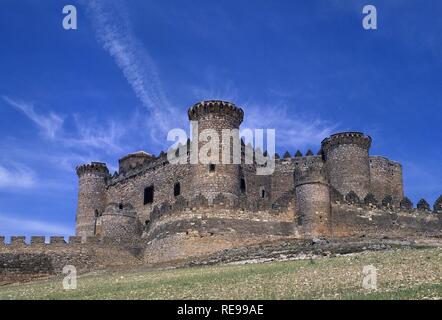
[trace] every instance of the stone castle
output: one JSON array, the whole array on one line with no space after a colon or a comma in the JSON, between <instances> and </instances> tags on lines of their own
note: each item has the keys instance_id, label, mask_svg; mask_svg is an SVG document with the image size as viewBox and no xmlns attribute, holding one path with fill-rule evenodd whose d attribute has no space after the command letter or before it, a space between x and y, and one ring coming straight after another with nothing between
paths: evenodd
<instances>
[{"instance_id":1,"label":"stone castle","mask_svg":"<svg viewBox=\"0 0 442 320\"><path fill-rule=\"evenodd\" d=\"M77 167L79 182L78 205L76 221L76 236L66 241L57 237L51 238L51 244L44 244L42 237L33 237L29 246L22 237L14 237L9 245L0 240L0 252L34 252L58 257L51 264L57 266L72 258L86 270L112 264L119 260L122 264L137 260L145 264L179 260L236 247L283 239L297 239L359 237L440 237L442 233L442 196L438 199L432 209L425 200L420 200L416 209L404 193L401 164L383 157L369 155L372 139L360 132L342 132L323 139L318 154L309 151L303 156L299 151L292 156L287 152L282 156L274 155L275 167L272 175L256 175L258 163L220 164L193 164L188 160L181 164L170 164L166 153L155 156L142 151L127 155L119 160L119 171L111 175L105 163L94 162ZM198 122L197 134L206 129L214 129L221 137L223 129L239 129L244 117L244 110L228 102L211 100L198 103L188 110L189 120ZM240 142L242 159L246 152L261 153ZM191 145L190 140L181 155L189 160ZM196 140L200 147L205 143Z\"/></svg>"},{"instance_id":2,"label":"stone castle","mask_svg":"<svg viewBox=\"0 0 442 320\"><path fill-rule=\"evenodd\" d=\"M111 176L104 163L92 163L78 167L79 189L77 220L77 235L83 237L98 236L122 239L133 238L146 239L152 242L164 242L167 250L167 243L175 247L181 242L177 237L194 233L220 237L229 242L238 237L250 236L250 240L265 237L295 236L300 237L326 237L345 234L339 220L340 216L335 207L336 202L368 205L374 207L412 209L412 203L404 196L401 165L384 157L368 155L372 141L370 137L358 132L345 132L335 134L323 140L319 153L315 155L309 150L304 157L299 151L292 157L288 152L281 158L275 154L275 168L272 175L256 175L256 164L194 164L169 164L165 152L155 157L143 151L127 155L119 160L119 172ZM244 117L243 110L231 103L222 101L202 101L188 110L189 121L198 121L198 134L204 129L215 129L221 137L223 129L239 129ZM435 205L435 211L440 212L441 204L440 198ZM181 251L192 253L192 244ZM425 203L419 203L420 208L430 209ZM241 143L243 155L247 146ZM192 148L188 142L188 151Z\"/></svg>"}]
</instances>

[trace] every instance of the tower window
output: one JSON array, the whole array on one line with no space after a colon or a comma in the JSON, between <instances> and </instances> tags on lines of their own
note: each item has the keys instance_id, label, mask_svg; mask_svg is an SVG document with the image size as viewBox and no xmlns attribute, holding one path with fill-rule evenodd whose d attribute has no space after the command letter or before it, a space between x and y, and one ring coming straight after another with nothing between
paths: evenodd
<instances>
[{"instance_id":1,"label":"tower window","mask_svg":"<svg viewBox=\"0 0 442 320\"><path fill-rule=\"evenodd\" d=\"M214 172L216 168L215 164L210 164L209 166L209 170L210 172Z\"/></svg>"},{"instance_id":2,"label":"tower window","mask_svg":"<svg viewBox=\"0 0 442 320\"><path fill-rule=\"evenodd\" d=\"M241 178L240 183L240 191L243 193L247 192L246 191L246 182L244 178Z\"/></svg>"},{"instance_id":3,"label":"tower window","mask_svg":"<svg viewBox=\"0 0 442 320\"><path fill-rule=\"evenodd\" d=\"M153 203L154 197L154 186L149 186L144 189L144 205L148 204Z\"/></svg>"},{"instance_id":4,"label":"tower window","mask_svg":"<svg viewBox=\"0 0 442 320\"><path fill-rule=\"evenodd\" d=\"M123 204L121 203L120 202L118 206L121 211L123 208Z\"/></svg>"},{"instance_id":5,"label":"tower window","mask_svg":"<svg viewBox=\"0 0 442 320\"><path fill-rule=\"evenodd\" d=\"M266 195L266 192L264 187L261 187L260 190L260 194L261 198L263 198L264 199Z\"/></svg>"},{"instance_id":6,"label":"tower window","mask_svg":"<svg viewBox=\"0 0 442 320\"><path fill-rule=\"evenodd\" d=\"M174 195L175 197L179 196L181 192L179 191L181 191L180 188L180 184L178 181L174 186Z\"/></svg>"}]
</instances>

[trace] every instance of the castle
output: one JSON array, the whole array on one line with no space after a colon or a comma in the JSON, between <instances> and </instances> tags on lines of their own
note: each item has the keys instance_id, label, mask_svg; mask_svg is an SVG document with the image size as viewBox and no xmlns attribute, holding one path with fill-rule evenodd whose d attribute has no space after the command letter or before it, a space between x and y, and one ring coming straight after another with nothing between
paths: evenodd
<instances>
[{"instance_id":1,"label":"castle","mask_svg":"<svg viewBox=\"0 0 442 320\"><path fill-rule=\"evenodd\" d=\"M152 264L177 261L222 251L226 249L289 239L304 241L315 238L340 239L367 237L371 239L394 238L419 239L441 238L442 234L442 195L432 207L423 199L414 207L412 202L404 196L402 165L381 156L369 156L372 138L359 132L338 133L324 139L316 156L310 149L304 156L298 151L293 156L286 152L281 158L278 154L269 155L240 142L241 161L232 164L218 163L192 163L192 146L204 147L205 142L198 138L204 130L211 129L221 136L225 128L237 133L245 115L242 109L229 102L211 100L198 103L188 110L189 120L199 123L191 141L171 151L185 161L173 165L164 151L158 157L142 151L131 154L119 159L119 171L111 175L105 163L94 162L76 167L79 180L78 203L76 218L76 236L69 237L68 241L62 237L51 237L48 244L42 236L31 237L29 244L24 237L16 236L6 245L4 237L0 237L0 278L15 280L43 274L58 274L66 264L75 265L79 272L117 265ZM255 160L261 157L273 158L274 164L273 173L269 175L256 174L260 163ZM217 141L220 150L227 150L227 156L233 156L233 147ZM244 155L252 152L252 162L246 162ZM229 139L239 142L240 136L233 134Z\"/></svg>"},{"instance_id":2,"label":"castle","mask_svg":"<svg viewBox=\"0 0 442 320\"><path fill-rule=\"evenodd\" d=\"M411 210L414 205L404 196L401 164L383 157L368 155L372 141L370 137L358 132L344 132L335 134L323 140L317 156L309 150L304 157L299 151L292 157L288 152L282 158L276 155L273 175L256 175L256 163L222 164L191 164L189 160L182 164L170 164L164 151L157 157L144 152L131 153L119 160L119 172L111 176L104 162L87 164L78 167L79 185L77 220L77 235L82 237L95 236L123 239L139 239L161 247L164 252L170 251L169 244L179 257L201 251L209 251L243 242L255 242L261 239L294 236L302 238L344 236L353 228L348 225L349 221L342 217L342 208L336 204L358 204L387 211L393 208ZM197 135L206 129L213 129L221 135L223 129L239 129L244 117L244 111L230 102L211 100L197 103L188 110L189 120L198 122ZM186 236L193 233L214 238L201 248L192 241L187 245ZM429 205L424 201L418 204L419 209L430 211ZM441 213L441 197L434 206L434 211ZM187 154L188 160L191 146L188 142ZM248 146L241 144L243 154ZM204 144L197 139L199 145Z\"/></svg>"}]
</instances>

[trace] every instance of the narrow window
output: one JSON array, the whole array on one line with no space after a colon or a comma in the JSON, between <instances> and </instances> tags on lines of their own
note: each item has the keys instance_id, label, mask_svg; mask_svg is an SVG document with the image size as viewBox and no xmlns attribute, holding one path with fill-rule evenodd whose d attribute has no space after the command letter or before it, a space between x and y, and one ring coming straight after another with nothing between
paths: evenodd
<instances>
[{"instance_id":1,"label":"narrow window","mask_svg":"<svg viewBox=\"0 0 442 320\"><path fill-rule=\"evenodd\" d=\"M264 187L259 188L261 189L261 198L263 198L264 199L266 195L266 192Z\"/></svg>"},{"instance_id":2,"label":"narrow window","mask_svg":"<svg viewBox=\"0 0 442 320\"><path fill-rule=\"evenodd\" d=\"M209 170L210 172L214 172L216 167L215 164L210 164L209 166Z\"/></svg>"},{"instance_id":3,"label":"narrow window","mask_svg":"<svg viewBox=\"0 0 442 320\"><path fill-rule=\"evenodd\" d=\"M149 186L144 189L144 205L148 204L153 203L154 195L154 186Z\"/></svg>"},{"instance_id":4,"label":"narrow window","mask_svg":"<svg viewBox=\"0 0 442 320\"><path fill-rule=\"evenodd\" d=\"M95 216L96 218L99 217L99 212L97 208L95 211Z\"/></svg>"},{"instance_id":5,"label":"narrow window","mask_svg":"<svg viewBox=\"0 0 442 320\"><path fill-rule=\"evenodd\" d=\"M121 203L119 203L119 209L122 210L123 208L123 204Z\"/></svg>"},{"instance_id":6,"label":"narrow window","mask_svg":"<svg viewBox=\"0 0 442 320\"><path fill-rule=\"evenodd\" d=\"M175 184L174 187L174 196L176 197L180 195L180 184L179 182Z\"/></svg>"},{"instance_id":7,"label":"narrow window","mask_svg":"<svg viewBox=\"0 0 442 320\"><path fill-rule=\"evenodd\" d=\"M240 183L240 191L243 193L247 192L246 191L246 182L244 178L241 178Z\"/></svg>"}]
</instances>

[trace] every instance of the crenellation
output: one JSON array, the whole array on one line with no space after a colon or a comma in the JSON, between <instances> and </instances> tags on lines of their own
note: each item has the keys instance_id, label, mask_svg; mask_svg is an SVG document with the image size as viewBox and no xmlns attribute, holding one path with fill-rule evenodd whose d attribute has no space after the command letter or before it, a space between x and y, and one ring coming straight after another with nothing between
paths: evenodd
<instances>
[{"instance_id":1,"label":"crenellation","mask_svg":"<svg viewBox=\"0 0 442 320\"><path fill-rule=\"evenodd\" d=\"M46 237L44 236L31 236L31 242L30 240L31 245L45 245L46 243Z\"/></svg>"},{"instance_id":2,"label":"crenellation","mask_svg":"<svg viewBox=\"0 0 442 320\"><path fill-rule=\"evenodd\" d=\"M10 245L13 246L25 246L27 245L26 240L26 236L11 236L10 239Z\"/></svg>"},{"instance_id":3,"label":"crenellation","mask_svg":"<svg viewBox=\"0 0 442 320\"><path fill-rule=\"evenodd\" d=\"M368 206L375 207L377 207L379 203L375 196L371 193L369 193L364 199L364 204Z\"/></svg>"},{"instance_id":4,"label":"crenellation","mask_svg":"<svg viewBox=\"0 0 442 320\"><path fill-rule=\"evenodd\" d=\"M82 238L77 236L70 236L68 239L68 243L71 245L77 245L82 243Z\"/></svg>"},{"instance_id":5,"label":"crenellation","mask_svg":"<svg viewBox=\"0 0 442 320\"><path fill-rule=\"evenodd\" d=\"M442 214L442 194L435 202L433 206L433 211L438 214Z\"/></svg>"},{"instance_id":6,"label":"crenellation","mask_svg":"<svg viewBox=\"0 0 442 320\"><path fill-rule=\"evenodd\" d=\"M359 197L354 191L351 191L347 193L345 197L345 202L346 200L347 204L354 205L360 205L361 203L361 201Z\"/></svg>"},{"instance_id":7,"label":"crenellation","mask_svg":"<svg viewBox=\"0 0 442 320\"><path fill-rule=\"evenodd\" d=\"M400 207L402 210L406 210L409 211L413 210L414 206L413 202L407 197L404 197L400 202Z\"/></svg>"},{"instance_id":8,"label":"crenellation","mask_svg":"<svg viewBox=\"0 0 442 320\"><path fill-rule=\"evenodd\" d=\"M51 236L50 239L50 244L53 245L62 245L66 244L65 238L62 236Z\"/></svg>"},{"instance_id":9,"label":"crenellation","mask_svg":"<svg viewBox=\"0 0 442 320\"><path fill-rule=\"evenodd\" d=\"M430 206L426 200L425 199L421 199L417 204L417 209L420 211L424 211L429 212L431 211Z\"/></svg>"}]
</instances>

